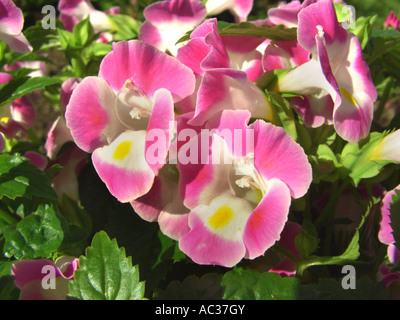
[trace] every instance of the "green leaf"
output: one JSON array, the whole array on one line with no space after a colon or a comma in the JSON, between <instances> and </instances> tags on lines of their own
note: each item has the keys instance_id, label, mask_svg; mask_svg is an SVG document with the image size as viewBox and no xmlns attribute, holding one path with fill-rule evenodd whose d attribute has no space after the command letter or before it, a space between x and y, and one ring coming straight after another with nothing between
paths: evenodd
<instances>
[{"instance_id":1,"label":"green leaf","mask_svg":"<svg viewBox=\"0 0 400 320\"><path fill-rule=\"evenodd\" d=\"M36 197L51 200L57 200L57 196L53 188L51 187L50 182L43 173L36 166L32 164L25 158L16 153L12 155L4 154L0 154L0 199L5 196L11 199L14 199L18 197L23 197L31 199L32 197Z\"/></svg>"},{"instance_id":2,"label":"green leaf","mask_svg":"<svg viewBox=\"0 0 400 320\"><path fill-rule=\"evenodd\" d=\"M34 51L45 51L52 47L59 45L58 33L57 29L62 28L62 24L60 20L56 20L56 29L44 29L42 25L42 21L37 21L35 25L31 26L24 30L24 34L27 39L32 47Z\"/></svg>"},{"instance_id":3,"label":"green leaf","mask_svg":"<svg viewBox=\"0 0 400 320\"><path fill-rule=\"evenodd\" d=\"M359 251L360 247L359 243L360 235L360 230L364 223L366 217L370 212L372 207L378 203L380 199L372 198L365 209L365 213L362 217L361 221L359 225L356 229L354 234L349 244L346 249L341 255L329 257L330 256L311 256L308 258L301 261L298 266L298 274L303 274L304 270L310 266L325 265L342 265L351 263L355 261L359 257L360 253Z\"/></svg>"},{"instance_id":4,"label":"green leaf","mask_svg":"<svg viewBox=\"0 0 400 320\"><path fill-rule=\"evenodd\" d=\"M57 29L59 41L60 41L60 44L63 49L72 48L76 46L75 41L73 33L62 29Z\"/></svg>"},{"instance_id":5,"label":"green leaf","mask_svg":"<svg viewBox=\"0 0 400 320\"><path fill-rule=\"evenodd\" d=\"M127 15L119 14L114 15L108 15L109 20L113 28L111 31L115 32L115 40L128 40L137 38L139 33L139 29L141 25L140 22Z\"/></svg>"},{"instance_id":6,"label":"green leaf","mask_svg":"<svg viewBox=\"0 0 400 320\"><path fill-rule=\"evenodd\" d=\"M372 132L369 136L356 143L349 143L342 149L339 173L343 179L351 178L355 186L363 179L373 178L379 174L384 166L392 162L391 161L379 160L369 160L372 154L379 144L387 134L387 133Z\"/></svg>"},{"instance_id":7,"label":"green leaf","mask_svg":"<svg viewBox=\"0 0 400 320\"><path fill-rule=\"evenodd\" d=\"M283 277L275 273L270 273L266 272L261 274L252 270L233 270L224 274L221 284L226 287L223 298L227 300L292 300L296 299L297 289L299 282L297 278Z\"/></svg>"},{"instance_id":8,"label":"green leaf","mask_svg":"<svg viewBox=\"0 0 400 320\"><path fill-rule=\"evenodd\" d=\"M316 229L308 219L305 219L301 229L299 233L295 239L295 245L299 252L302 258L307 258L311 254L317 250L319 245L319 238Z\"/></svg>"},{"instance_id":9,"label":"green leaf","mask_svg":"<svg viewBox=\"0 0 400 320\"><path fill-rule=\"evenodd\" d=\"M277 116L281 125L290 136L295 140L297 140L297 132L295 119L294 114L289 102L279 94L274 92L266 92L266 93Z\"/></svg>"},{"instance_id":10,"label":"green leaf","mask_svg":"<svg viewBox=\"0 0 400 320\"><path fill-rule=\"evenodd\" d=\"M87 18L81 21L74 26L73 32L73 36L74 42L77 47L83 47L88 44L89 40L93 37L94 33L93 27L90 23L88 16Z\"/></svg>"},{"instance_id":11,"label":"green leaf","mask_svg":"<svg viewBox=\"0 0 400 320\"><path fill-rule=\"evenodd\" d=\"M137 266L132 267L131 257L126 257L125 248L119 248L115 239L112 241L104 231L100 231L94 236L91 246L87 248L85 256L79 257L79 268L74 275L74 280L69 283L70 295L76 298L86 300L139 300L144 298L144 283L139 281L139 272Z\"/></svg>"},{"instance_id":12,"label":"green leaf","mask_svg":"<svg viewBox=\"0 0 400 320\"><path fill-rule=\"evenodd\" d=\"M5 242L3 250L5 255L9 258L13 256L18 259L25 258L25 259L48 258L58 249L62 242L63 238L63 232L60 221L57 216L54 206L46 204L38 207L36 211L15 224L10 225L4 228L4 236Z\"/></svg>"},{"instance_id":13,"label":"green leaf","mask_svg":"<svg viewBox=\"0 0 400 320\"><path fill-rule=\"evenodd\" d=\"M297 28L286 28L284 25L272 26L266 24L260 25L255 25L249 22L242 22L238 24L229 23L221 21L223 22L218 22L218 31L220 35L228 35L251 36L263 38L268 39L275 41L286 41L295 40L297 37ZM177 42L178 43L190 40L191 31L186 33L186 35L179 39Z\"/></svg>"},{"instance_id":14,"label":"green leaf","mask_svg":"<svg viewBox=\"0 0 400 320\"><path fill-rule=\"evenodd\" d=\"M377 17L378 16L373 16L371 17L359 17L356 22L356 25L354 29L349 29L349 31L357 36L361 44L363 50L365 48L370 37L372 31L372 27Z\"/></svg>"},{"instance_id":15,"label":"green leaf","mask_svg":"<svg viewBox=\"0 0 400 320\"><path fill-rule=\"evenodd\" d=\"M19 78L13 79L8 82L0 87L0 105L5 105L3 104L9 103L25 95L34 91L43 89L48 86L61 83L61 80L57 78L43 77L32 77L34 78L27 77Z\"/></svg>"},{"instance_id":16,"label":"green leaf","mask_svg":"<svg viewBox=\"0 0 400 320\"><path fill-rule=\"evenodd\" d=\"M260 37L268 39L275 41L289 41L297 39L297 28L286 28L284 25L272 26L266 24L260 25L255 25L249 22L242 22L238 24L233 24L223 28L219 29L220 35L244 35L251 36Z\"/></svg>"}]
</instances>

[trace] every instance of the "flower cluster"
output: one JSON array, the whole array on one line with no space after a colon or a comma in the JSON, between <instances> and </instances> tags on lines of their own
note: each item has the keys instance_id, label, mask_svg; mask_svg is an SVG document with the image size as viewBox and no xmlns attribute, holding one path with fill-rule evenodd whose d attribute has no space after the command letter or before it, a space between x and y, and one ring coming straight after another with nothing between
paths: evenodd
<instances>
[{"instance_id":1,"label":"flower cluster","mask_svg":"<svg viewBox=\"0 0 400 320\"><path fill-rule=\"evenodd\" d=\"M135 14L128 16L123 4L94 5L88 0L60 0L57 7L59 14L56 30L43 31L38 24L23 31L24 18L21 10L10 0L0 0L0 58L2 66L0 78L0 162L8 165L0 174L2 181L0 188L0 234L4 240L1 248L8 261L0 264L1 274L9 267L21 299L64 299L70 294L75 297L101 297L131 295L144 289L130 260L105 233L94 234L105 226L113 233L122 216L109 218L110 208L90 210L99 190L95 186L85 189L94 175L112 201L112 208L127 208L138 215L138 226L156 226L158 240L173 244L174 251L198 265L223 266L217 270L233 274L238 264L263 272L300 277L309 266L344 265L361 257L374 266L376 281L381 282L397 297L399 254L398 244L400 187L396 179L400 162L398 88L398 56L399 22L393 10L379 30L370 31L375 17L362 18L351 24L343 14L348 5L340 0L293 0L265 10L262 20L253 18L254 0L169 0L153 1L138 13L133 9L144 5L133 0L128 6ZM39 110L44 100L56 106L57 115L53 117L40 138L32 130L41 115ZM43 267L53 270L57 290L49 290L43 286ZM136 290L106 288L109 283L118 284L111 275L124 277L121 283L137 284ZM384 259L376 259L375 255L380 248L388 249ZM105 283L105 288L91 288L96 281ZM231 22L221 21L221 13L229 15ZM160 252L156 264L163 260Z\"/></svg>"},{"instance_id":2,"label":"flower cluster","mask_svg":"<svg viewBox=\"0 0 400 320\"><path fill-rule=\"evenodd\" d=\"M255 82L267 71L292 67L276 84L278 92L298 93L292 104L307 125L316 127L329 122L344 139L354 142L366 136L371 124L373 103L376 99L376 91L371 81L368 68L362 58L360 44L357 38L343 29L337 20L333 4L330 0L299 4L295 3L272 10L270 20L253 22L257 25L298 24L298 39L288 42L266 40L262 38L219 34L217 19L204 19L208 9L199 1L171 1L156 2L145 10L146 21L140 29L139 40L114 42L112 50L101 62L98 76L86 77L76 87L66 108L66 123L77 146L92 155L92 161L99 176L119 202L129 202L142 219L158 222L163 233L179 241L180 249L198 264L215 264L232 267L245 258L253 259L262 255L279 240L287 220L291 201L305 195L312 180L311 166L303 149L284 129L274 124L274 111L267 96ZM187 42L175 44L182 35L194 28Z\"/></svg>"}]
</instances>

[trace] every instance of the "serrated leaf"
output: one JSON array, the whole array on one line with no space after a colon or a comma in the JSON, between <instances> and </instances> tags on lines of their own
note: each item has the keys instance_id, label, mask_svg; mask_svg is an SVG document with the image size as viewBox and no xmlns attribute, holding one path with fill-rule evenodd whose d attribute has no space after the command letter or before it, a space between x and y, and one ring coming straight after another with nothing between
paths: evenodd
<instances>
[{"instance_id":1,"label":"serrated leaf","mask_svg":"<svg viewBox=\"0 0 400 320\"><path fill-rule=\"evenodd\" d=\"M139 281L139 272L137 266L132 266L131 258L126 256L124 248L119 248L115 239L111 240L104 231L100 231L94 236L91 246L86 249L86 255L79 258L79 268L74 275L74 280L69 283L69 288L71 296L79 299L88 300L139 300L144 298L144 283Z\"/></svg>"},{"instance_id":2,"label":"serrated leaf","mask_svg":"<svg viewBox=\"0 0 400 320\"><path fill-rule=\"evenodd\" d=\"M57 78L43 77L32 77L34 78L27 77L19 78L13 79L8 82L0 87L0 105L5 105L3 104L9 103L25 95L34 91L43 89L48 86L61 83L61 80Z\"/></svg>"},{"instance_id":3,"label":"serrated leaf","mask_svg":"<svg viewBox=\"0 0 400 320\"><path fill-rule=\"evenodd\" d=\"M221 284L226 287L223 298L229 300L292 300L296 299L297 289L299 282L297 278L286 277L282 277L278 274L266 272L261 274L252 270L233 270L224 274Z\"/></svg>"},{"instance_id":4,"label":"serrated leaf","mask_svg":"<svg viewBox=\"0 0 400 320\"><path fill-rule=\"evenodd\" d=\"M57 216L56 212L53 205L46 204L38 206L37 210L18 222L4 228L4 237L5 241L3 251L8 258L13 256L18 259L23 258L27 259L44 258L50 257L52 253L56 251L62 243L64 235L60 221Z\"/></svg>"},{"instance_id":5,"label":"serrated leaf","mask_svg":"<svg viewBox=\"0 0 400 320\"><path fill-rule=\"evenodd\" d=\"M48 179L36 166L32 164L26 159L17 154L10 155L6 154L0 154L0 198L5 197L12 199L19 197L31 198L35 197L52 200L57 200L57 196Z\"/></svg>"}]
</instances>

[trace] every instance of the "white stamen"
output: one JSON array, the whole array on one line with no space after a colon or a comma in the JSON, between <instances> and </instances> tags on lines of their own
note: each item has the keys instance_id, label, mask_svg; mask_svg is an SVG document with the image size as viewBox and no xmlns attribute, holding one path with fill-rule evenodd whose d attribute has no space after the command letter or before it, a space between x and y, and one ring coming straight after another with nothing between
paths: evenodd
<instances>
[{"instance_id":1,"label":"white stamen","mask_svg":"<svg viewBox=\"0 0 400 320\"><path fill-rule=\"evenodd\" d=\"M323 27L321 25L317 25L316 27L318 31L318 35L319 37L323 37L324 35Z\"/></svg>"}]
</instances>

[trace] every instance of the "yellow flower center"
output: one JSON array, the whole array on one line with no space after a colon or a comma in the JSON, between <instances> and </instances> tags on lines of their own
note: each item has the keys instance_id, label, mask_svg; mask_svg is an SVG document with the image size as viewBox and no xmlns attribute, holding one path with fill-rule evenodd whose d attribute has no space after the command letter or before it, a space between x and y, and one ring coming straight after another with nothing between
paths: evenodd
<instances>
[{"instance_id":1,"label":"yellow flower center","mask_svg":"<svg viewBox=\"0 0 400 320\"><path fill-rule=\"evenodd\" d=\"M208 222L211 227L215 230L223 227L229 223L233 217L234 213L234 212L231 207L227 205L223 205L210 217Z\"/></svg>"},{"instance_id":2,"label":"yellow flower center","mask_svg":"<svg viewBox=\"0 0 400 320\"><path fill-rule=\"evenodd\" d=\"M132 142L130 141L122 141L115 149L113 155L113 159L121 161L125 159L128 154L130 153L132 146Z\"/></svg>"}]
</instances>

